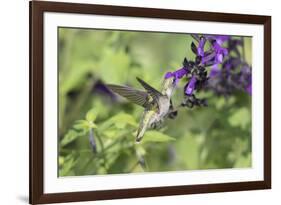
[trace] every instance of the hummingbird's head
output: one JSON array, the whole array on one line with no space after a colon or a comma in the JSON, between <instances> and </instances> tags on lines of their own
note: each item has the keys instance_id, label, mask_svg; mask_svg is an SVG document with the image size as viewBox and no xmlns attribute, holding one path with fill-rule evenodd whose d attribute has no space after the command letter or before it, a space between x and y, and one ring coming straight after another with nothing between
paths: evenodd
<instances>
[{"instance_id":1,"label":"hummingbird's head","mask_svg":"<svg viewBox=\"0 0 281 205\"><path fill-rule=\"evenodd\" d=\"M166 78L168 79L164 79L163 84L163 88L162 93L168 96L169 97L171 97L172 94L176 85L174 78Z\"/></svg>"}]
</instances>

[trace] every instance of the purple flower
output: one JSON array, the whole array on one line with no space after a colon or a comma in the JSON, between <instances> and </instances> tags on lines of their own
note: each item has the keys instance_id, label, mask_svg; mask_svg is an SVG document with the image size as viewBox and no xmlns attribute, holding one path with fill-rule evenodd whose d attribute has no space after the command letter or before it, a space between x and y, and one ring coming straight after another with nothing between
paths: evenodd
<instances>
[{"instance_id":1,"label":"purple flower","mask_svg":"<svg viewBox=\"0 0 281 205\"><path fill-rule=\"evenodd\" d=\"M203 57L204 57L204 48L206 41L207 40L203 37L201 37L199 41L199 43L197 49L197 55Z\"/></svg>"},{"instance_id":2,"label":"purple flower","mask_svg":"<svg viewBox=\"0 0 281 205\"><path fill-rule=\"evenodd\" d=\"M195 88L196 81L197 81L195 76L192 76L192 77L187 85L185 89L185 94L190 95L192 95Z\"/></svg>"},{"instance_id":3,"label":"purple flower","mask_svg":"<svg viewBox=\"0 0 281 205\"><path fill-rule=\"evenodd\" d=\"M240 75L240 83L243 85L245 85L245 90L250 96L252 93L252 78L251 69L248 65L244 65L241 70Z\"/></svg>"},{"instance_id":4,"label":"purple flower","mask_svg":"<svg viewBox=\"0 0 281 205\"><path fill-rule=\"evenodd\" d=\"M219 43L215 42L213 44L213 48L216 54L215 57L215 62L218 63L222 63L223 61L224 55L225 57L228 53L228 50L225 48L221 47L221 45Z\"/></svg>"},{"instance_id":5,"label":"purple flower","mask_svg":"<svg viewBox=\"0 0 281 205\"><path fill-rule=\"evenodd\" d=\"M202 58L201 63L204 64L208 63L209 62L213 61L213 60L216 55L216 53L214 52L205 52L204 56Z\"/></svg>"},{"instance_id":6,"label":"purple flower","mask_svg":"<svg viewBox=\"0 0 281 205\"><path fill-rule=\"evenodd\" d=\"M206 39L210 40L214 40L215 41L220 45L222 45L222 44L230 39L230 36L222 35L205 35Z\"/></svg>"},{"instance_id":7,"label":"purple flower","mask_svg":"<svg viewBox=\"0 0 281 205\"><path fill-rule=\"evenodd\" d=\"M229 52L233 51L240 59L241 55L241 54L238 48L239 46L243 47L244 45L243 37L240 38L242 39L229 39L228 42L228 50Z\"/></svg>"},{"instance_id":8,"label":"purple flower","mask_svg":"<svg viewBox=\"0 0 281 205\"><path fill-rule=\"evenodd\" d=\"M209 74L210 78L211 78L216 76L216 74L217 76L220 71L219 66L218 68L218 64L214 64L212 67L211 71L210 72L210 76Z\"/></svg>"},{"instance_id":9,"label":"purple flower","mask_svg":"<svg viewBox=\"0 0 281 205\"><path fill-rule=\"evenodd\" d=\"M183 67L179 69L174 72L170 72L166 73L165 78L166 79L173 77L174 77L175 81L174 83L177 84L179 80L180 79L188 73L188 70L184 67Z\"/></svg>"},{"instance_id":10,"label":"purple flower","mask_svg":"<svg viewBox=\"0 0 281 205\"><path fill-rule=\"evenodd\" d=\"M227 96L231 94L236 90L243 90L251 95L252 90L251 75L251 67L246 63L244 58L241 58L239 46L244 46L243 39L239 40L233 39L229 36L217 35L201 35L193 34L191 35L196 41L191 43L191 50L195 55L194 60L188 60L185 58L183 62L183 66L175 71L166 73L165 78L166 79L173 77L175 85L180 79L184 78L188 80L184 88L184 99L181 106L191 108L194 106L207 106L207 101L204 99L200 99L195 96L197 92L203 89L213 90L217 94ZM211 65L210 72L208 72L208 69ZM204 45L208 42L208 47ZM235 55L231 55L233 52Z\"/></svg>"},{"instance_id":11,"label":"purple flower","mask_svg":"<svg viewBox=\"0 0 281 205\"><path fill-rule=\"evenodd\" d=\"M220 45L221 45L225 42L229 40L231 38L229 36L219 35L217 36L216 37L216 42Z\"/></svg>"},{"instance_id":12,"label":"purple flower","mask_svg":"<svg viewBox=\"0 0 281 205\"><path fill-rule=\"evenodd\" d=\"M215 35L205 35L204 38L202 36L201 39L207 39L208 40L209 40L212 45L212 49L211 47L210 51L206 52L201 55L200 55L202 58L202 62L203 64L206 63L214 58L214 63L216 64L221 63L223 62L223 58L228 54L228 50L226 48L222 47L222 45L225 41L229 40L229 36ZM205 41L203 42L202 43L201 42L201 40L200 41L198 45L198 49L201 48L203 48L204 50ZM205 55L208 53L209 53L209 55ZM197 54L199 55L199 53Z\"/></svg>"},{"instance_id":13,"label":"purple flower","mask_svg":"<svg viewBox=\"0 0 281 205\"><path fill-rule=\"evenodd\" d=\"M248 94L251 95L252 95L252 83L250 82L246 88L247 89L245 89Z\"/></svg>"},{"instance_id":14,"label":"purple flower","mask_svg":"<svg viewBox=\"0 0 281 205\"><path fill-rule=\"evenodd\" d=\"M211 69L208 82L207 89L212 89L216 93L220 95L228 96L236 90L241 90L247 92L250 96L251 94L252 85L251 82L251 67L244 61L240 58L229 56L228 56L226 60L220 65L222 65L221 69L219 69L218 64L213 65L212 69Z\"/></svg>"},{"instance_id":15,"label":"purple flower","mask_svg":"<svg viewBox=\"0 0 281 205\"><path fill-rule=\"evenodd\" d=\"M229 40L229 36L215 35L202 35L201 37L197 36L193 36L198 42L198 46L197 46L193 43L191 44L191 48L193 52L197 55L196 60L195 62L198 64L202 64L206 66L214 65L215 64L222 63L224 58L228 53L228 51L226 48L222 47L222 44L228 40ZM208 40L211 44L211 48L207 51L204 50L205 46L205 45Z\"/></svg>"}]
</instances>

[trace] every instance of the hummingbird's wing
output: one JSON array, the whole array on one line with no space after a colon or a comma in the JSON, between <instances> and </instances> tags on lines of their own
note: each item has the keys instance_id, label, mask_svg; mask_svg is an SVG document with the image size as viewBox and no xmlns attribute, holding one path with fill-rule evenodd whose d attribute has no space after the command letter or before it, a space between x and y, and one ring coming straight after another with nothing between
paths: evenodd
<instances>
[{"instance_id":1,"label":"hummingbird's wing","mask_svg":"<svg viewBox=\"0 0 281 205\"><path fill-rule=\"evenodd\" d=\"M137 77L137 79L142 86L144 87L147 92L153 99L154 100L157 102L158 102L159 97L163 96L162 93L161 93L157 90L145 82L141 79Z\"/></svg>"},{"instance_id":2,"label":"hummingbird's wing","mask_svg":"<svg viewBox=\"0 0 281 205\"><path fill-rule=\"evenodd\" d=\"M145 107L147 106L147 102L149 98L148 93L143 91L138 90L127 86L114 85L110 84L106 86L114 92L126 98L132 102L143 107Z\"/></svg>"}]
</instances>

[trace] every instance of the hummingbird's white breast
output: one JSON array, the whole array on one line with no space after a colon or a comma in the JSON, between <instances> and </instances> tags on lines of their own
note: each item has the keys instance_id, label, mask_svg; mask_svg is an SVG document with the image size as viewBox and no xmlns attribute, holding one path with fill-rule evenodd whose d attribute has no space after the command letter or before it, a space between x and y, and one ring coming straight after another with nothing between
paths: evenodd
<instances>
[{"instance_id":1,"label":"hummingbird's white breast","mask_svg":"<svg viewBox=\"0 0 281 205\"><path fill-rule=\"evenodd\" d=\"M158 102L159 110L158 112L155 112L155 115L153 115L150 121L151 124L157 123L162 121L165 117L169 111L170 103L170 101L168 97L166 96L161 98L160 98Z\"/></svg>"},{"instance_id":2,"label":"hummingbird's white breast","mask_svg":"<svg viewBox=\"0 0 281 205\"><path fill-rule=\"evenodd\" d=\"M160 99L159 102L159 108L160 112L159 113L159 117L163 117L168 113L170 105L170 101L168 97L164 97Z\"/></svg>"}]
</instances>

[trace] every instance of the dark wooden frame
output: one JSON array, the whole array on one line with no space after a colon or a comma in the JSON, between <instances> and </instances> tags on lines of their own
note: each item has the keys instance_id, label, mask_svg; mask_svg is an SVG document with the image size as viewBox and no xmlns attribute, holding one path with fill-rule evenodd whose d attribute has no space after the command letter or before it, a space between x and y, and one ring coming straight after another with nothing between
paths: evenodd
<instances>
[{"instance_id":1,"label":"dark wooden frame","mask_svg":"<svg viewBox=\"0 0 281 205\"><path fill-rule=\"evenodd\" d=\"M234 191L261 189L271 189L271 16L248 15L204 12L194 11L170 10L161 9L126 7L83 4L33 1L30 4L30 94L30 177L30 203L33 204L98 200L128 198L173 195L191 194L217 192ZM44 79L43 72L43 12L83 13L81 14L94 14L118 16L146 17L151 18L174 19L204 21L255 24L263 25L264 29L264 181L259 181L228 183L195 185L160 187L97 191L45 194L43 190L43 98L44 94L43 89L43 83Z\"/></svg>"}]
</instances>

